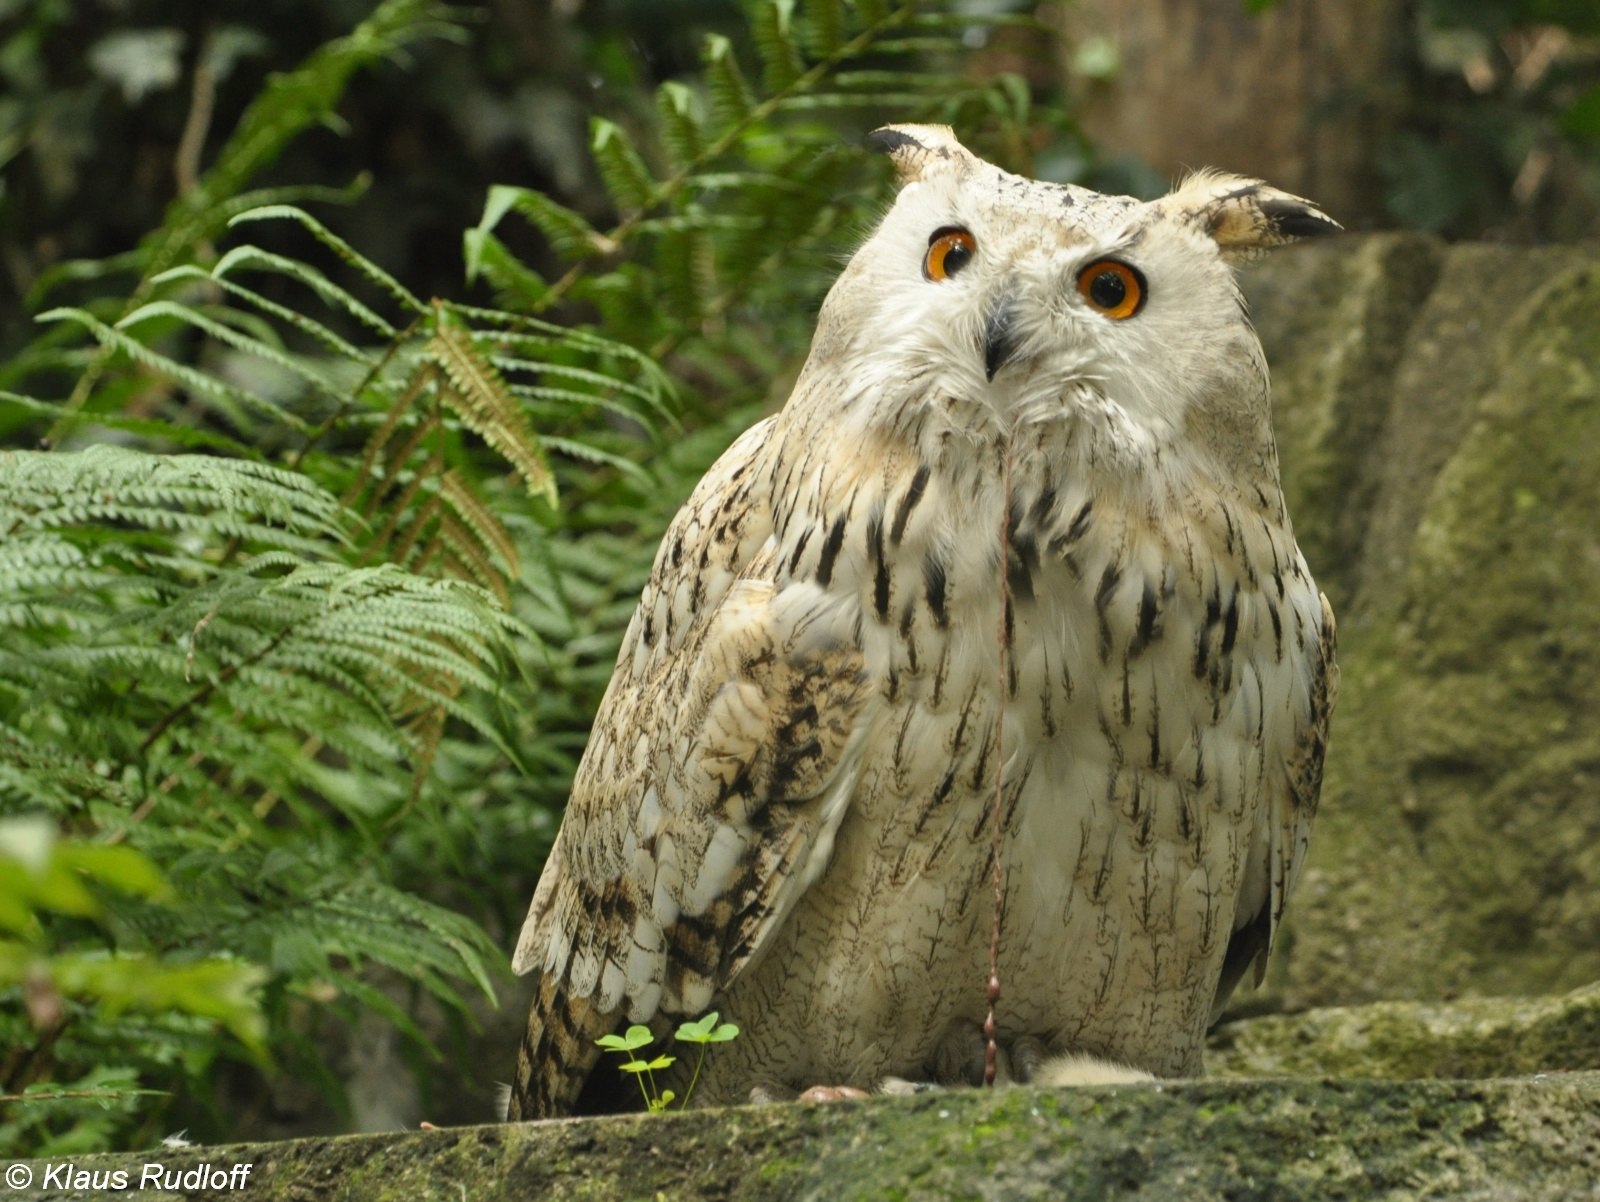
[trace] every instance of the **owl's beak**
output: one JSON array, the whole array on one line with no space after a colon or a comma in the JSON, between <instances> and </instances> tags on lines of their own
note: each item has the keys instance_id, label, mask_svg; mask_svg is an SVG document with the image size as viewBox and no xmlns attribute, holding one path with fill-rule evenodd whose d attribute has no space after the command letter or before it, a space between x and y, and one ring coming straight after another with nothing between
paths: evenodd
<instances>
[{"instance_id":1,"label":"owl's beak","mask_svg":"<svg viewBox=\"0 0 1600 1202\"><path fill-rule=\"evenodd\" d=\"M997 372L1010 358L1016 349L1015 321L1016 315L1014 306L1009 296L1000 298L990 311L984 327L984 359L987 379L992 382Z\"/></svg>"}]
</instances>

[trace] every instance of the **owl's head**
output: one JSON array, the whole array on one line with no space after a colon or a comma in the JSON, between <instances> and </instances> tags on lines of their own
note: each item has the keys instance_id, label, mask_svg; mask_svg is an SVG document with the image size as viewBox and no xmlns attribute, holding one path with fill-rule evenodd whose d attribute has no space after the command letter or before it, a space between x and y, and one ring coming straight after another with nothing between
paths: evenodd
<instances>
[{"instance_id":1,"label":"owl's head","mask_svg":"<svg viewBox=\"0 0 1600 1202\"><path fill-rule=\"evenodd\" d=\"M868 141L893 159L902 187L892 208L835 285L821 314L814 353L875 375L878 396L893 395L898 381L915 382L902 393L907 404L944 410L951 425L979 423L1003 429L1086 408L1113 415L1135 442L1159 442L1208 428L1264 425L1267 420L1265 369L1233 275L1232 264L1272 247L1340 228L1308 202L1249 179L1209 172L1192 175L1167 196L1148 202L1010 175L965 150L947 127L904 125L878 129Z\"/></svg>"}]
</instances>

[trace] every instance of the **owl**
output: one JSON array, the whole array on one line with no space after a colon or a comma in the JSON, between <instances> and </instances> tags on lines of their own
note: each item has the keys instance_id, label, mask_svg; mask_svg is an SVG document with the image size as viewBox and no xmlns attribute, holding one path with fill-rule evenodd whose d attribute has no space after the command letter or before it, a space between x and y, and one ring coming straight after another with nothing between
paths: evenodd
<instances>
[{"instance_id":1,"label":"owl","mask_svg":"<svg viewBox=\"0 0 1600 1202\"><path fill-rule=\"evenodd\" d=\"M902 1080L971 1079L998 913L996 1039L1018 1061L1121 1065L1135 1077L1195 1075L1206 1030L1246 972L1260 976L1307 850L1337 682L1334 620L1296 544L1280 486L1265 362L1230 265L1265 249L1339 228L1309 203L1250 179L1202 172L1150 203L1014 176L974 156L945 127L898 125L871 135L901 181L896 202L829 291L803 371L782 411L747 430L706 475L668 529L627 633L514 957L536 985L508 1113L522 1119L621 1109L636 1086L599 1061L596 1039L634 1022L661 1031L715 1009L743 1032L707 1055L694 1090L697 1105Z\"/></svg>"}]
</instances>

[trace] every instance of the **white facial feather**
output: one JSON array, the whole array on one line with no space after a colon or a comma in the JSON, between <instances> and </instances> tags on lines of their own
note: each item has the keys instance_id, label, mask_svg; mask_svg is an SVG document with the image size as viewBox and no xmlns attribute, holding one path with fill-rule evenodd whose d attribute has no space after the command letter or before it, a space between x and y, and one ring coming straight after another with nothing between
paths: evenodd
<instances>
[{"instance_id":1,"label":"white facial feather","mask_svg":"<svg viewBox=\"0 0 1600 1202\"><path fill-rule=\"evenodd\" d=\"M1304 202L1245 178L1209 172L1192 177L1167 197L1148 203L1015 176L971 156L935 127L895 127L949 153L910 174L893 207L838 281L821 313L817 338L862 386L839 398L842 423L882 422L885 408L945 410L949 419L938 433L982 441L996 430L1076 419L1093 412L1125 442L1130 462L1179 440L1196 410L1266 407L1265 367L1228 260L1249 254L1244 232L1255 228L1259 246L1289 240L1272 225L1272 215L1292 205L1297 228L1336 226ZM1148 283L1143 306L1132 320L1115 320L1095 311L1078 289L1079 272L1104 258L1127 263ZM928 279L922 266L933 234L951 228L968 231L976 248L965 268L941 282ZM1014 349L991 381L985 372L985 330L1000 312L1009 313Z\"/></svg>"}]
</instances>

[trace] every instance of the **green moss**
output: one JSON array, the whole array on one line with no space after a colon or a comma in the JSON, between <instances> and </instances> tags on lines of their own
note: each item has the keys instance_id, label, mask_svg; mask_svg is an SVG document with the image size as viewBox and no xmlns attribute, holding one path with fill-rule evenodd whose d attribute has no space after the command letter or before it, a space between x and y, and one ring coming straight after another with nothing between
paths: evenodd
<instances>
[{"instance_id":1,"label":"green moss","mask_svg":"<svg viewBox=\"0 0 1600 1202\"><path fill-rule=\"evenodd\" d=\"M171 1166L252 1160L252 1199L326 1198L333 1202L534 1199L779 1199L1182 1198L1188 1201L1294 1198L1357 1200L1455 1196L1550 1197L1590 1189L1600 1170L1600 1074L1578 1073L1540 1080L1417 1082L1288 1080L1220 1081L1106 1089L970 1091L818 1107L780 1106L264 1145L185 1150L165 1158ZM136 1164L139 1156L81 1160L98 1168Z\"/></svg>"},{"instance_id":2,"label":"green moss","mask_svg":"<svg viewBox=\"0 0 1600 1202\"><path fill-rule=\"evenodd\" d=\"M257 1199L489 1199L884 1199L954 1199L1119 1196L1193 1200L1301 1197L1340 1199L1457 1196L1515 1181L1533 1198L1588 1187L1600 1170L1600 1074L1571 1074L1560 1079L1483 1082L1389 1082L1262 1080L1055 1092L977 1090L813 1108L790 1106L504 1127L185 1151L166 1158L174 1165L252 1160L251 1193ZM139 1157L100 1157L95 1167L134 1164Z\"/></svg>"},{"instance_id":3,"label":"green moss","mask_svg":"<svg viewBox=\"0 0 1600 1202\"><path fill-rule=\"evenodd\" d=\"M1213 1035L1207 1061L1208 1072L1229 1076L1285 1075L1407 1079L1496 1077L1600 1068L1600 989L1600 985L1554 998L1486 998L1434 1004L1391 1002L1348 1008L1332 1008L1226 1024Z\"/></svg>"}]
</instances>

